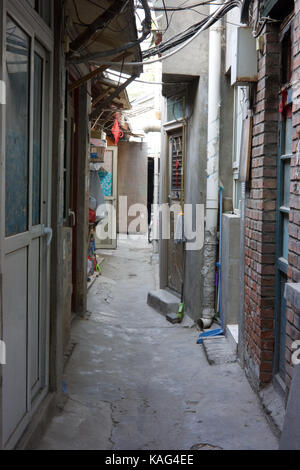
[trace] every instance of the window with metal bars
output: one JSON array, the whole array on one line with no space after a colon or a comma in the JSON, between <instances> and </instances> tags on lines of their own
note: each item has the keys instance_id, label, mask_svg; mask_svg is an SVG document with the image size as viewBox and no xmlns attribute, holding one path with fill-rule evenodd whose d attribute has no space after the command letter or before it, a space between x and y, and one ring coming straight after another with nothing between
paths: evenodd
<instances>
[{"instance_id":1,"label":"window with metal bars","mask_svg":"<svg viewBox=\"0 0 300 470\"><path fill-rule=\"evenodd\" d=\"M170 163L171 169L170 167L171 179L171 191L176 198L180 199L181 194L182 178L183 174L182 163L182 133L175 136L170 137Z\"/></svg>"}]
</instances>

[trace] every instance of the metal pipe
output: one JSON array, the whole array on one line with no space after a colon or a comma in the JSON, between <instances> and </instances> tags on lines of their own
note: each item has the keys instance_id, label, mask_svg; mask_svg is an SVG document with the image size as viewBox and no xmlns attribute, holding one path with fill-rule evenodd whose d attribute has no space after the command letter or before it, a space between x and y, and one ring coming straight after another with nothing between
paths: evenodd
<instances>
[{"instance_id":1,"label":"metal pipe","mask_svg":"<svg viewBox=\"0 0 300 470\"><path fill-rule=\"evenodd\" d=\"M220 21L219 21L209 28L209 73L208 96L208 123L207 146L207 182L206 205L205 232L204 255L204 265L202 271L204 281L203 290L203 309L201 321L207 329L212 323L215 315L215 278L218 211L219 173L220 133L221 82L221 50L222 28ZM210 4L210 15L214 14L218 7L215 3Z\"/></svg>"}]
</instances>

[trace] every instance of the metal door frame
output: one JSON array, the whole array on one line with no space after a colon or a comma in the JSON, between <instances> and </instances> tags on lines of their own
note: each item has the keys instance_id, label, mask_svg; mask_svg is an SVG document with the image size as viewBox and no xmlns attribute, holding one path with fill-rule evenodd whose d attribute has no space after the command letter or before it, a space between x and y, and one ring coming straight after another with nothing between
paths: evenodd
<instances>
[{"instance_id":1,"label":"metal door frame","mask_svg":"<svg viewBox=\"0 0 300 470\"><path fill-rule=\"evenodd\" d=\"M282 233L283 214L282 205L282 200L284 169L283 169L285 161L291 161L292 154L283 155L285 133L284 132L284 124L281 120L281 116L279 116L278 127L280 137L278 146L277 165L277 187L276 210L276 227L275 274L275 311L274 334L275 339L274 346L273 376L275 385L276 385L279 391L285 393L285 384L279 373L280 351L280 326L282 318L281 305L281 275L287 275L288 261L282 255L282 244L283 240ZM292 89L289 90L287 106L292 105L292 100L289 101L292 96Z\"/></svg>"},{"instance_id":2,"label":"metal door frame","mask_svg":"<svg viewBox=\"0 0 300 470\"><path fill-rule=\"evenodd\" d=\"M48 57L45 64L48 70L43 73L44 98L43 109L42 147L41 176L41 204L46 195L48 202L44 217L45 223L50 227L51 217L51 175L52 135L52 95L51 91L53 87L53 60L52 53L54 45L53 32L25 0L2 0L0 7L0 16L2 23L2 33L0 39L0 50L1 54L0 65L0 79L5 81L6 47L6 28L7 14L30 37L30 85L29 160L29 189L28 196L29 202L28 227L29 231L9 238L5 238L5 163L6 109L4 105L0 106L1 119L0 136L1 153L0 170L1 193L0 216L0 264L1 294L3 287L4 257L11 250L16 249L20 246L30 245L31 236L30 232L38 237L42 235L40 226L31 229L32 183L32 162L33 158L32 149L33 125L33 83L34 57L36 41L44 48ZM0 446L9 449L13 448L21 436L41 402L48 393L49 375L49 343L50 327L49 323L50 309L50 249L48 249L45 264L43 268L46 278L46 290L44 294L46 309L46 322L45 341L46 355L45 359L44 388L36 397L32 403L27 389L27 412L5 444L3 440L3 424L2 413L3 399L2 386L0 390L0 416L1 420L0 431ZM1 295L1 309L0 338L3 338L3 295ZM28 360L27 367L27 385L30 389L29 373L30 365ZM44 83L47 77L49 86ZM28 349L28 336L27 338L27 353ZM48 105L45 110L46 100Z\"/></svg>"}]
</instances>

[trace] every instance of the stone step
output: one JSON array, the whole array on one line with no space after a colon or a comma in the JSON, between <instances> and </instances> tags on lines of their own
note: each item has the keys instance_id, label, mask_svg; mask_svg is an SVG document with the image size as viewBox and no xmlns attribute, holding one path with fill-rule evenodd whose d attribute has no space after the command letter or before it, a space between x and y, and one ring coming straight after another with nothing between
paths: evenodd
<instances>
[{"instance_id":1,"label":"stone step","mask_svg":"<svg viewBox=\"0 0 300 470\"><path fill-rule=\"evenodd\" d=\"M237 352L238 342L238 325L236 324L231 324L226 326L226 336L228 340L231 344L235 352Z\"/></svg>"},{"instance_id":2,"label":"stone step","mask_svg":"<svg viewBox=\"0 0 300 470\"><path fill-rule=\"evenodd\" d=\"M169 313L177 313L180 303L180 298L174 294L167 290L163 289L158 289L160 290L150 291L148 294L147 304L160 313L166 315Z\"/></svg>"},{"instance_id":3,"label":"stone step","mask_svg":"<svg viewBox=\"0 0 300 470\"><path fill-rule=\"evenodd\" d=\"M214 337L210 337L203 339L203 345L206 356L209 364L212 365L218 365L228 363L236 362L237 358L236 352L229 341L225 336L218 336Z\"/></svg>"}]
</instances>

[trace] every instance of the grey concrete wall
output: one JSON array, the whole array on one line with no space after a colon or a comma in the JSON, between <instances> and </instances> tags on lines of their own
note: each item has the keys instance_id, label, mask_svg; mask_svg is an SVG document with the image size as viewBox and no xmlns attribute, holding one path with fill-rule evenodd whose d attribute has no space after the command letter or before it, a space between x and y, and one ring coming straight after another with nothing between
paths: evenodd
<instances>
[{"instance_id":1,"label":"grey concrete wall","mask_svg":"<svg viewBox=\"0 0 300 470\"><path fill-rule=\"evenodd\" d=\"M202 73L208 73L208 31L204 31L199 34L197 38L179 52L163 62L163 74L179 74L199 76ZM169 25L167 31L163 33L163 41L169 39L179 33L184 31L192 25L201 21L209 14L209 6L194 7L193 10L186 10L172 13L168 13ZM172 0L172 2L165 1L166 6L170 5L175 7L182 6L182 0ZM164 15L161 21L163 31L167 28L166 19ZM189 0L184 3L184 7L195 4L195 0ZM156 3L162 5L161 1Z\"/></svg>"},{"instance_id":2,"label":"grey concrete wall","mask_svg":"<svg viewBox=\"0 0 300 470\"><path fill-rule=\"evenodd\" d=\"M222 235L222 248L221 271L222 303L224 327L229 324L238 324L240 304L240 217L233 214L223 214L222 222L223 226Z\"/></svg>"},{"instance_id":3,"label":"grey concrete wall","mask_svg":"<svg viewBox=\"0 0 300 470\"><path fill-rule=\"evenodd\" d=\"M147 143L127 142L120 142L118 148L118 201L120 196L127 196L128 209L132 204L142 204L147 208L147 180L148 170L147 147ZM126 219L127 215L122 211L120 211L118 206L117 215L117 231L120 233L126 231L122 228L127 226L127 231L130 230L128 226L136 217L132 216L128 216L128 220L126 225ZM143 233L147 233L147 228L141 232Z\"/></svg>"},{"instance_id":4,"label":"grey concrete wall","mask_svg":"<svg viewBox=\"0 0 300 470\"><path fill-rule=\"evenodd\" d=\"M203 74L199 79L199 81L191 90L188 98L190 115L188 115L187 137L186 148L185 192L185 203L194 205L199 204L205 204L206 192L206 159L207 137L207 98L208 82L207 75ZM184 293L185 313L194 319L200 318L201 310L203 291L202 287L203 281L201 274L203 262L203 249L195 251L186 251L184 274Z\"/></svg>"},{"instance_id":5,"label":"grey concrete wall","mask_svg":"<svg viewBox=\"0 0 300 470\"><path fill-rule=\"evenodd\" d=\"M200 34L198 39L180 53L163 62L163 74L200 75L199 80L188 87L187 100L187 118L185 185L185 203L206 204L206 169L207 147L207 107L208 85L208 59L209 43L208 32ZM233 92L229 78L225 75L226 65L225 48L223 48L222 57L222 86L220 152L220 181L225 189L223 193L227 208L232 208L233 177L232 162L233 105ZM203 265L203 249L196 251L186 251L184 281L184 293L185 313L194 319L200 318L202 314L203 282L203 277L201 273ZM162 137L160 203L168 203L168 149L167 145L168 137L167 130L163 130ZM160 288L167 288L167 242L160 239ZM186 26L201 20L201 16L195 13L195 17L188 17L184 14L176 14L172 20L173 28L177 28L176 32L182 31ZM162 123L166 124L166 100L162 109ZM171 27L163 37L167 37L172 32ZM225 45L225 29L222 41ZM190 53L189 47L193 48Z\"/></svg>"}]
</instances>

